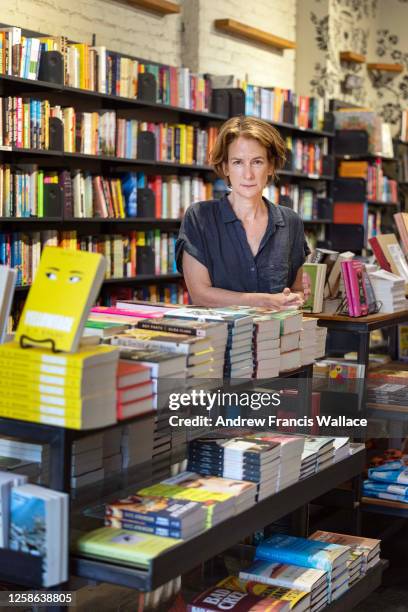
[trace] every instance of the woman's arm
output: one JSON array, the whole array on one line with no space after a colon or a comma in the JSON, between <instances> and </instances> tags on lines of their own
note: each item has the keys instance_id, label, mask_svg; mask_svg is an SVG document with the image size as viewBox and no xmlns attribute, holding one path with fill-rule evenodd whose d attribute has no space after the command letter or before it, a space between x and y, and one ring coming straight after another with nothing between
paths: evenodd
<instances>
[{"instance_id":1,"label":"woman's arm","mask_svg":"<svg viewBox=\"0 0 408 612\"><path fill-rule=\"evenodd\" d=\"M299 295L288 291L284 293L273 294L261 293L252 293L238 292L212 287L207 268L184 250L182 263L184 276L190 296L194 304L198 306L210 307L231 306L256 306L269 308L282 309L295 305L299 305Z\"/></svg>"}]
</instances>

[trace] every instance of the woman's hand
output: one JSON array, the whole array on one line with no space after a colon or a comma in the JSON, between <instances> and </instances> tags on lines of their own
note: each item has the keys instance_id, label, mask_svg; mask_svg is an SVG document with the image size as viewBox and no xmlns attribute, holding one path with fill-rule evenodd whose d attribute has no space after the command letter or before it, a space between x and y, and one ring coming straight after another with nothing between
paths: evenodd
<instances>
[{"instance_id":1,"label":"woman's hand","mask_svg":"<svg viewBox=\"0 0 408 612\"><path fill-rule=\"evenodd\" d=\"M291 292L290 288L285 288L282 293L268 295L268 307L276 308L280 310L284 310L293 307L301 307L303 304L303 300L299 294Z\"/></svg>"}]
</instances>

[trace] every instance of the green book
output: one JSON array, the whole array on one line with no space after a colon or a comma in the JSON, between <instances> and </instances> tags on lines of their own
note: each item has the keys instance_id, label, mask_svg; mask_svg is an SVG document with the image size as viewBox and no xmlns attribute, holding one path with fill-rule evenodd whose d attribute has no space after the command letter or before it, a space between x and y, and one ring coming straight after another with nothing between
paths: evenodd
<instances>
[{"instance_id":1,"label":"green book","mask_svg":"<svg viewBox=\"0 0 408 612\"><path fill-rule=\"evenodd\" d=\"M170 538L116 528L107 527L103 527L80 536L75 542L74 547L77 551L86 555L105 559L111 561L118 561L127 563L138 567L147 568L151 560L166 550L182 542L181 539Z\"/></svg>"},{"instance_id":2,"label":"green book","mask_svg":"<svg viewBox=\"0 0 408 612\"><path fill-rule=\"evenodd\" d=\"M37 216L42 218L44 215L44 175L43 171L39 170L37 176Z\"/></svg>"},{"instance_id":3,"label":"green book","mask_svg":"<svg viewBox=\"0 0 408 612\"><path fill-rule=\"evenodd\" d=\"M303 264L303 270L310 293L308 298L305 302L303 307L305 311L313 312L314 308L314 304L318 277L318 264L309 263Z\"/></svg>"}]
</instances>

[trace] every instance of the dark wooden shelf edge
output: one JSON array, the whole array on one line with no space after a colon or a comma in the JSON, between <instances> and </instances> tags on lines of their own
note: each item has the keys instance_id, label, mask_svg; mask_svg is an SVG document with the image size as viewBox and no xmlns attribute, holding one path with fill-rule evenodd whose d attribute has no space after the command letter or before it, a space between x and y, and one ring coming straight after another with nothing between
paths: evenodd
<instances>
[{"instance_id":1,"label":"dark wooden shelf edge","mask_svg":"<svg viewBox=\"0 0 408 612\"><path fill-rule=\"evenodd\" d=\"M138 283L143 282L158 282L175 281L183 278L181 274L177 273L167 273L169 274L154 275L156 274L141 275L133 277L110 278L103 281L103 286L107 285L118 284ZM21 292L28 291L31 285L19 285L15 287L15 292Z\"/></svg>"},{"instance_id":2,"label":"dark wooden shelf edge","mask_svg":"<svg viewBox=\"0 0 408 612\"><path fill-rule=\"evenodd\" d=\"M28 587L37 587L41 588L42 584L42 571L43 559L29 554L4 548L0 548L0 580Z\"/></svg>"},{"instance_id":3,"label":"dark wooden shelf edge","mask_svg":"<svg viewBox=\"0 0 408 612\"><path fill-rule=\"evenodd\" d=\"M343 612L346 610L351 610L366 598L381 585L382 577L383 572L386 570L389 564L387 560L381 560L378 564L368 571L366 575L355 583L344 595L324 608L322 612Z\"/></svg>"},{"instance_id":4,"label":"dark wooden shelf edge","mask_svg":"<svg viewBox=\"0 0 408 612\"><path fill-rule=\"evenodd\" d=\"M118 105L125 105L142 108L149 107L155 109L164 110L176 113L188 115L199 118L213 120L225 121L228 117L219 114L176 106L152 102L141 99L135 99L122 96L117 96L79 88L52 83L45 81L35 80L0 74L0 81L6 81L42 90L47 89L53 92L90 97L118 103Z\"/></svg>"},{"instance_id":5,"label":"dark wooden shelf edge","mask_svg":"<svg viewBox=\"0 0 408 612\"><path fill-rule=\"evenodd\" d=\"M136 584L143 590L151 590L191 569L191 564L197 565L234 545L238 541L258 529L310 502L339 484L360 473L364 466L365 452L363 447L351 456L310 477L282 490L258 503L242 513L228 519L228 530L223 522L193 538L188 540L153 559L149 570L141 570L77 556L72 557L72 570L74 574L86 578L117 583L134 588Z\"/></svg>"},{"instance_id":6,"label":"dark wooden shelf edge","mask_svg":"<svg viewBox=\"0 0 408 612\"><path fill-rule=\"evenodd\" d=\"M164 219L156 218L133 217L121 218L111 218L91 217L83 218L45 217L0 217L0 223L53 223L75 223L84 224L95 223L114 224L118 223L125 224L147 224L152 225L157 224L180 225L181 221L180 219L165 218Z\"/></svg>"}]
</instances>

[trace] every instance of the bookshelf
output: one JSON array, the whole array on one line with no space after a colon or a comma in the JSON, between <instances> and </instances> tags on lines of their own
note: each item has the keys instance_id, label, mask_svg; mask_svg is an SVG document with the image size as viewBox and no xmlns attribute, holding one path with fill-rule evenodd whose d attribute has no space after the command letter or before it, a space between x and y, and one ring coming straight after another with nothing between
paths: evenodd
<instances>
[{"instance_id":1,"label":"bookshelf","mask_svg":"<svg viewBox=\"0 0 408 612\"><path fill-rule=\"evenodd\" d=\"M174 2L170 2L169 0L125 0L125 3L133 7L143 9L147 11L155 13L162 16L168 15L179 14L181 10L180 6Z\"/></svg>"},{"instance_id":2,"label":"bookshelf","mask_svg":"<svg viewBox=\"0 0 408 612\"><path fill-rule=\"evenodd\" d=\"M366 68L370 71L388 72L393 73L399 73L403 72L404 68L402 64L394 63L368 63Z\"/></svg>"},{"instance_id":3,"label":"bookshelf","mask_svg":"<svg viewBox=\"0 0 408 612\"><path fill-rule=\"evenodd\" d=\"M344 51L339 53L340 60L343 62L362 64L366 62L366 58L364 55L351 51Z\"/></svg>"}]
</instances>

